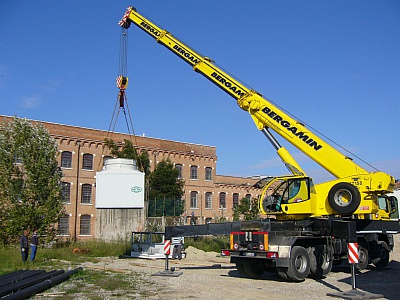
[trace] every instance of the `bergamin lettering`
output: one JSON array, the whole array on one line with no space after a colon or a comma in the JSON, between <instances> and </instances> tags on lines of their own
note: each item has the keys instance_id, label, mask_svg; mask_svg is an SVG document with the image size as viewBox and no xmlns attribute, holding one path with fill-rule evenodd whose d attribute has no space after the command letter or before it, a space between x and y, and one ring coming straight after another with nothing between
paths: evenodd
<instances>
[{"instance_id":1,"label":"bergamin lettering","mask_svg":"<svg viewBox=\"0 0 400 300\"><path fill-rule=\"evenodd\" d=\"M161 35L159 31L148 24L145 22L143 20L140 24L140 26L142 26L145 30L158 37Z\"/></svg>"},{"instance_id":2,"label":"bergamin lettering","mask_svg":"<svg viewBox=\"0 0 400 300\"><path fill-rule=\"evenodd\" d=\"M222 76L215 72L214 72L210 75L214 78L224 86L228 89L232 91L232 92L240 97L244 96L246 94L242 90L233 83L229 81Z\"/></svg>"},{"instance_id":3,"label":"bergamin lettering","mask_svg":"<svg viewBox=\"0 0 400 300\"><path fill-rule=\"evenodd\" d=\"M273 120L289 131L311 147L315 149L316 151L322 148L322 145L320 145L305 133L301 131L295 126L291 125L289 121L283 119L283 117L279 115L278 114L267 107L263 108L263 112Z\"/></svg>"},{"instance_id":4,"label":"bergamin lettering","mask_svg":"<svg viewBox=\"0 0 400 300\"><path fill-rule=\"evenodd\" d=\"M195 64L199 63L201 61L187 51L183 49L177 45L174 45L173 49L182 56L189 60Z\"/></svg>"}]
</instances>

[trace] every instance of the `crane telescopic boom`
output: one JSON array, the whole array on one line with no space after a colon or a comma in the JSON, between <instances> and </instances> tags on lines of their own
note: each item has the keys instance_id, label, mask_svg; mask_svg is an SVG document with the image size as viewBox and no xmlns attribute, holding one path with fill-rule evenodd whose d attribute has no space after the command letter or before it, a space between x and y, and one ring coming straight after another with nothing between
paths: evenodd
<instances>
[{"instance_id":1,"label":"crane telescopic boom","mask_svg":"<svg viewBox=\"0 0 400 300\"><path fill-rule=\"evenodd\" d=\"M282 218L293 218L293 214L299 217L338 214L355 214L365 218L378 212L378 196L392 191L394 186L394 177L382 172L369 172L357 164L350 158L337 150L315 134L298 121L257 92L251 89L231 76L221 69L209 58L201 55L175 37L167 31L159 27L136 11L134 7L129 7L119 23L120 26L127 29L133 23L148 34L191 66L196 72L201 74L236 100L239 107L250 114L257 128L263 132L275 148L278 154L292 172L293 176L277 177L260 183L260 187L264 188L260 200L260 208L263 213L268 213L272 210L278 214L283 214ZM277 133L338 179L330 182L319 184L314 186L311 179L307 177L304 171L285 148L272 136L270 129ZM282 197L271 204L267 190L272 188L277 191L276 186L282 183L286 183L280 186L280 191L286 193L286 198ZM290 204L295 202L295 206Z\"/></svg>"}]
</instances>

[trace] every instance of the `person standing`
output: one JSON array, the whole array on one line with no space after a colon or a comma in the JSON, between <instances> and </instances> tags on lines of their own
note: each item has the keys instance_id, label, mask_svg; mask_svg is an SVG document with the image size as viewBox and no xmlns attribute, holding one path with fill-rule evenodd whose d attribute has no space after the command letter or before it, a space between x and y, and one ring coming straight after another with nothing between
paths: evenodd
<instances>
[{"instance_id":1,"label":"person standing","mask_svg":"<svg viewBox=\"0 0 400 300\"><path fill-rule=\"evenodd\" d=\"M24 230L23 234L20 239L20 244L22 259L23 263L25 263L26 262L28 258L29 248L29 242L28 238L29 232L28 230Z\"/></svg>"},{"instance_id":2,"label":"person standing","mask_svg":"<svg viewBox=\"0 0 400 300\"><path fill-rule=\"evenodd\" d=\"M30 248L31 248L30 260L33 261L35 260L36 252L37 252L38 242L37 229L35 229L33 234L31 238Z\"/></svg>"}]
</instances>

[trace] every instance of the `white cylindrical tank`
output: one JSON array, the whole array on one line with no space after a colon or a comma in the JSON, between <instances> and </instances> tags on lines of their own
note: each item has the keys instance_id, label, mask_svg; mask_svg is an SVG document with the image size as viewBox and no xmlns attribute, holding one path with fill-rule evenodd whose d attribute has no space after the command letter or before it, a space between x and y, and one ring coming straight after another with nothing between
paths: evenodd
<instances>
[{"instance_id":1,"label":"white cylindrical tank","mask_svg":"<svg viewBox=\"0 0 400 300\"><path fill-rule=\"evenodd\" d=\"M115 158L110 158L105 163L103 170L96 173L96 197L95 208L144 208L144 188L145 177L144 173L139 171L136 166L136 161L131 159Z\"/></svg>"}]
</instances>

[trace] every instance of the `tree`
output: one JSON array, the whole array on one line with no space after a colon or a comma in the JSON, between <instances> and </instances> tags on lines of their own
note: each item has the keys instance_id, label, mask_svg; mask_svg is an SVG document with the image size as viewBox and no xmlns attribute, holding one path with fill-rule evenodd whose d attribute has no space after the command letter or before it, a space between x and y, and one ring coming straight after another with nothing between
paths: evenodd
<instances>
[{"instance_id":1,"label":"tree","mask_svg":"<svg viewBox=\"0 0 400 300\"><path fill-rule=\"evenodd\" d=\"M174 166L172 162L168 159L159 162L154 171L150 174L149 181L149 216L177 216L182 214L184 210L184 201L182 201L184 181L178 178L179 176L179 171Z\"/></svg>"},{"instance_id":2,"label":"tree","mask_svg":"<svg viewBox=\"0 0 400 300\"><path fill-rule=\"evenodd\" d=\"M12 121L3 120L0 126L0 238L3 243L9 243L18 239L24 229L36 229L49 240L53 239L56 233L55 225L63 213L63 205L61 193L61 181L62 173L56 160L58 145L41 124L33 124L26 120L15 117Z\"/></svg>"},{"instance_id":3,"label":"tree","mask_svg":"<svg viewBox=\"0 0 400 300\"><path fill-rule=\"evenodd\" d=\"M142 151L139 155L136 149L131 141L127 139L124 139L122 146L117 144L111 139L105 138L105 146L110 149L110 153L115 157L120 158L127 158L136 160L137 164L139 170L145 173L146 177L150 175L150 161L147 151Z\"/></svg>"},{"instance_id":4,"label":"tree","mask_svg":"<svg viewBox=\"0 0 400 300\"><path fill-rule=\"evenodd\" d=\"M245 197L240 200L240 203L233 208L233 218L235 221L242 220L255 220L259 218L258 216L259 214L258 199L256 198L250 199Z\"/></svg>"}]
</instances>

